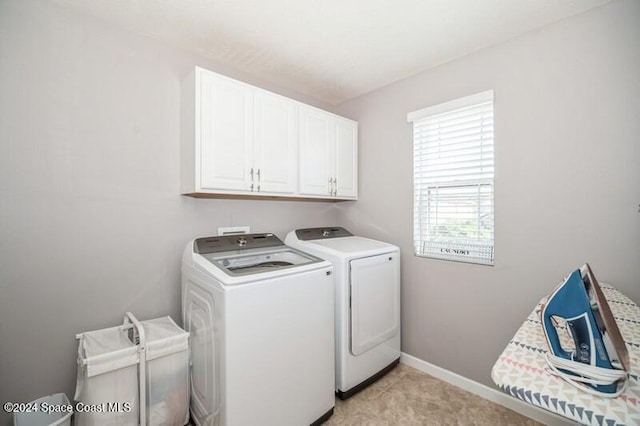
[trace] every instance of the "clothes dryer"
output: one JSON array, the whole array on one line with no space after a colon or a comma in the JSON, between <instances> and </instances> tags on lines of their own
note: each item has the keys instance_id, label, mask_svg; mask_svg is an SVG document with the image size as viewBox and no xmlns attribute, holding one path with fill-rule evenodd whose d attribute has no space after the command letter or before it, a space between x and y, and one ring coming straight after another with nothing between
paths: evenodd
<instances>
[{"instance_id":1,"label":"clothes dryer","mask_svg":"<svg viewBox=\"0 0 640 426\"><path fill-rule=\"evenodd\" d=\"M320 423L332 415L334 404L334 285L331 264L317 257L286 246L274 234L249 234L200 238L187 244L182 258L182 311L184 328L191 333L191 416L197 426L291 425L296 426Z\"/></svg>"},{"instance_id":2,"label":"clothes dryer","mask_svg":"<svg viewBox=\"0 0 640 426\"><path fill-rule=\"evenodd\" d=\"M345 399L381 377L398 364L400 356L400 252L398 246L354 235L340 227L301 229L290 231L285 240L285 244L330 261L335 267L336 386L336 392L340 398Z\"/></svg>"}]
</instances>

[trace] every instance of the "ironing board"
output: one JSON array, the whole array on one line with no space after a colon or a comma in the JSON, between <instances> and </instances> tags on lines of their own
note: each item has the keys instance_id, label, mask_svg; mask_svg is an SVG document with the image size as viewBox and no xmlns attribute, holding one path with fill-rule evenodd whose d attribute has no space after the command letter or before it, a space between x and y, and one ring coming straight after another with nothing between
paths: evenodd
<instances>
[{"instance_id":1,"label":"ironing board","mask_svg":"<svg viewBox=\"0 0 640 426\"><path fill-rule=\"evenodd\" d=\"M626 390L617 398L604 398L580 391L560 378L550 374L546 368L547 364L545 358L548 348L542 329L540 318L540 302L528 317L504 350L493 367L491 377L502 391L526 402L583 424L598 426L623 425L640 425L640 307L619 291L608 284L600 283L622 336L626 344L630 361L630 370Z\"/></svg>"}]
</instances>

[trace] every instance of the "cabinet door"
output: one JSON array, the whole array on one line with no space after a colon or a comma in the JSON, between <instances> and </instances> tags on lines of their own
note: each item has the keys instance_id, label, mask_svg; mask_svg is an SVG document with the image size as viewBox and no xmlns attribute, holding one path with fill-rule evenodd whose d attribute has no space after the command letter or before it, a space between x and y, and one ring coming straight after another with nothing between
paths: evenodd
<instances>
[{"instance_id":1,"label":"cabinet door","mask_svg":"<svg viewBox=\"0 0 640 426\"><path fill-rule=\"evenodd\" d=\"M299 193L305 195L319 195L330 196L330 167L329 160L332 135L333 115L312 108L300 107L300 165L299 169L300 177Z\"/></svg>"},{"instance_id":2,"label":"cabinet door","mask_svg":"<svg viewBox=\"0 0 640 426\"><path fill-rule=\"evenodd\" d=\"M333 163L336 171L333 175L335 180L336 192L336 197L357 197L357 157L357 123L353 121L339 118L336 118L335 134L334 157Z\"/></svg>"},{"instance_id":3,"label":"cabinet door","mask_svg":"<svg viewBox=\"0 0 640 426\"><path fill-rule=\"evenodd\" d=\"M250 190L251 177L250 175L252 142L252 94L250 86L202 70L201 81L200 105L201 111L200 136L200 185L203 189Z\"/></svg>"},{"instance_id":4,"label":"cabinet door","mask_svg":"<svg viewBox=\"0 0 640 426\"><path fill-rule=\"evenodd\" d=\"M256 89L254 93L254 147L253 164L255 176L255 190L261 192L295 193L297 188L297 166L298 123L297 104L286 98Z\"/></svg>"}]
</instances>

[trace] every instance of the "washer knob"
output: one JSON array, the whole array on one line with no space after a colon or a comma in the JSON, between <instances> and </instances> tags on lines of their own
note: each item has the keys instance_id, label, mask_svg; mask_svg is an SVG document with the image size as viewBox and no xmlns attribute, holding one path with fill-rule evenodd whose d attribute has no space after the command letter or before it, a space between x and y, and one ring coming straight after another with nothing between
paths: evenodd
<instances>
[{"instance_id":1,"label":"washer knob","mask_svg":"<svg viewBox=\"0 0 640 426\"><path fill-rule=\"evenodd\" d=\"M330 231L328 230L322 230L322 236L324 237L328 237L330 235Z\"/></svg>"},{"instance_id":2,"label":"washer knob","mask_svg":"<svg viewBox=\"0 0 640 426\"><path fill-rule=\"evenodd\" d=\"M246 238L242 237L237 240L238 246L242 247L246 246L247 242Z\"/></svg>"}]
</instances>

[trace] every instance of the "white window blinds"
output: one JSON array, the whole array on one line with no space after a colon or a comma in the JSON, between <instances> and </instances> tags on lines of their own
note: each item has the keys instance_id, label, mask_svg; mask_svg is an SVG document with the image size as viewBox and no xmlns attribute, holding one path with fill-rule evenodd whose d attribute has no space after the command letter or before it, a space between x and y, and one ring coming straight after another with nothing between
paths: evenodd
<instances>
[{"instance_id":1,"label":"white window blinds","mask_svg":"<svg viewBox=\"0 0 640 426\"><path fill-rule=\"evenodd\" d=\"M493 265L494 261L494 146L493 91L488 91L407 114L409 121L413 122L414 134L414 246L417 255L442 259Z\"/></svg>"}]
</instances>

